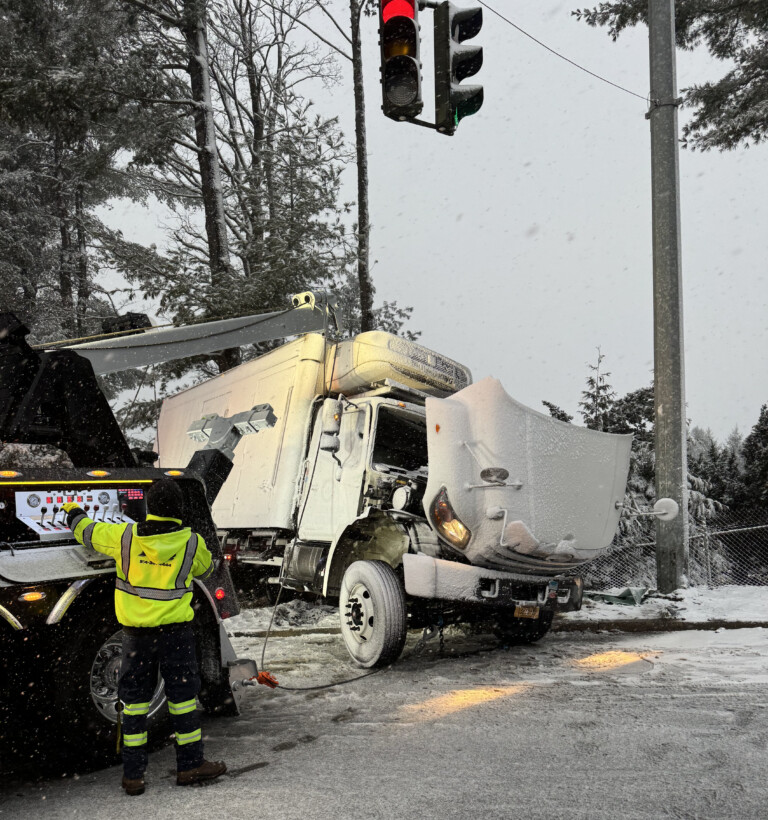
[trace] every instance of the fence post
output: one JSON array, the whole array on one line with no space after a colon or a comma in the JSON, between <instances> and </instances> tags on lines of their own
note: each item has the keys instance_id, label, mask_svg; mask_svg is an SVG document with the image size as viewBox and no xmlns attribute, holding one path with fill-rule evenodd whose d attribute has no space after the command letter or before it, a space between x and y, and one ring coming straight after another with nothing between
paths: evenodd
<instances>
[{"instance_id":1,"label":"fence post","mask_svg":"<svg viewBox=\"0 0 768 820\"><path fill-rule=\"evenodd\" d=\"M706 521L704 527L704 542L707 566L707 573L708 587L712 589L712 574L711 565L710 542L708 523Z\"/></svg>"}]
</instances>

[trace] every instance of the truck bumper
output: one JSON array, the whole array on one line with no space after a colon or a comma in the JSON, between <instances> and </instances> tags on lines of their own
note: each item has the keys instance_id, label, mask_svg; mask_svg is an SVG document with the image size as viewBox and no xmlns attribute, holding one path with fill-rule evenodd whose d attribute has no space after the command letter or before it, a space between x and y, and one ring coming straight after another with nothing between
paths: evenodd
<instances>
[{"instance_id":1,"label":"truck bumper","mask_svg":"<svg viewBox=\"0 0 768 820\"><path fill-rule=\"evenodd\" d=\"M568 581L503 572L432 557L422 554L406 553L403 557L406 594L420 598L447 600L479 604L491 607L508 607L513 605L548 606L562 606L568 603L572 592L572 583Z\"/></svg>"}]
</instances>

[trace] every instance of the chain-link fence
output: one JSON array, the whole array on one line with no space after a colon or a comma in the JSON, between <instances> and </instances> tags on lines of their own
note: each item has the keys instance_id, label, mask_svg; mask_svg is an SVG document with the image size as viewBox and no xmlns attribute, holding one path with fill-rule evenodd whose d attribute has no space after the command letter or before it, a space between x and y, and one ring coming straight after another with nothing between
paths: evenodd
<instances>
[{"instance_id":1,"label":"chain-link fence","mask_svg":"<svg viewBox=\"0 0 768 820\"><path fill-rule=\"evenodd\" d=\"M707 522L704 526L693 527L690 531L688 580L694 586L717 587L727 585L768 586L768 516L746 518L725 514ZM637 538L617 537L604 555L587 565L582 571L586 589L599 590L628 586L656 588L656 569L655 542L643 536Z\"/></svg>"}]
</instances>

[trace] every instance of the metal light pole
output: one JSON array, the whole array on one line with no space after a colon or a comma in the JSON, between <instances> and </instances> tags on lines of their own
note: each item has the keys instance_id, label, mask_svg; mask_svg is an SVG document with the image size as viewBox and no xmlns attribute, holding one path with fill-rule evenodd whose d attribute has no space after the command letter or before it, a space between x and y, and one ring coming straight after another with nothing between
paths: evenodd
<instances>
[{"instance_id":1,"label":"metal light pole","mask_svg":"<svg viewBox=\"0 0 768 820\"><path fill-rule=\"evenodd\" d=\"M678 134L675 39L674 0L649 0L649 25L651 108L648 113L651 134L652 186L655 401L655 465L657 498L668 497L678 502L680 514L671 521L656 520L657 587L662 593L671 592L684 584L688 569L687 452L684 377L684 359L679 184Z\"/></svg>"}]
</instances>

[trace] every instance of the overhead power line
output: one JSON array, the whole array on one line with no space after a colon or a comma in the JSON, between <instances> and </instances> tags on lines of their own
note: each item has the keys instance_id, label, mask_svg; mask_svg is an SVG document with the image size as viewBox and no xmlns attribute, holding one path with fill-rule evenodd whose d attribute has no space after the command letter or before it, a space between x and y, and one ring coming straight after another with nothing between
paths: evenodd
<instances>
[{"instance_id":1,"label":"overhead power line","mask_svg":"<svg viewBox=\"0 0 768 820\"><path fill-rule=\"evenodd\" d=\"M544 43L519 26L490 6L483 0L477 0L480 4L516 30L552 54L556 56L580 70L597 79L642 100L647 101L647 96L636 93L588 69L572 60Z\"/></svg>"}]
</instances>

